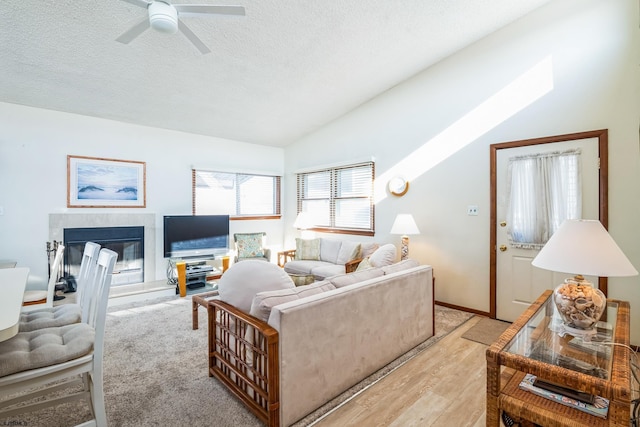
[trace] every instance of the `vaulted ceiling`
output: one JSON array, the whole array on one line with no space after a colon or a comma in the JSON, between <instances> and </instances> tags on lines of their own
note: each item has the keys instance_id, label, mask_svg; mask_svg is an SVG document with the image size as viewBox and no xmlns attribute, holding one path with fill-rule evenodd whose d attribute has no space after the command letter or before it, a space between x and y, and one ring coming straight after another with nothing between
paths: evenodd
<instances>
[{"instance_id":1,"label":"vaulted ceiling","mask_svg":"<svg viewBox=\"0 0 640 427\"><path fill-rule=\"evenodd\" d=\"M550 0L322 0L243 0L223 3L245 6L246 16L182 17L183 21L212 52L202 55L181 32L169 35L149 29L128 44L119 43L115 39L146 16L146 10L123 0L1 0L0 8L0 101L266 145L284 146L328 123L444 58L525 15ZM200 4L223 4L212 0L191 0Z\"/></svg>"}]
</instances>

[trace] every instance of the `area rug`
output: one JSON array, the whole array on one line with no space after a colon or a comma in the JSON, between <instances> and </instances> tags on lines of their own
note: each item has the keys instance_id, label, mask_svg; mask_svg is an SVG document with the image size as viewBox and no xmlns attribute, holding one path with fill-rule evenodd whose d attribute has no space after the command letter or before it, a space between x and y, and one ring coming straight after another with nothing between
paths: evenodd
<instances>
[{"instance_id":1,"label":"area rug","mask_svg":"<svg viewBox=\"0 0 640 427\"><path fill-rule=\"evenodd\" d=\"M258 427L263 424L216 380L207 375L207 331L206 310L198 310L201 329L191 330L191 298L172 297L110 308L107 316L104 365L105 399L109 427L174 426ZM474 315L436 306L436 335L299 422L298 427L308 425L380 379L466 321ZM90 419L89 406L84 402L72 402L53 408L48 408L22 416L0 419L0 425L13 425L57 427L73 426Z\"/></svg>"},{"instance_id":2,"label":"area rug","mask_svg":"<svg viewBox=\"0 0 640 427\"><path fill-rule=\"evenodd\" d=\"M466 339L488 345L492 345L511 324L508 322L481 317L479 322L463 334L462 337Z\"/></svg>"}]
</instances>

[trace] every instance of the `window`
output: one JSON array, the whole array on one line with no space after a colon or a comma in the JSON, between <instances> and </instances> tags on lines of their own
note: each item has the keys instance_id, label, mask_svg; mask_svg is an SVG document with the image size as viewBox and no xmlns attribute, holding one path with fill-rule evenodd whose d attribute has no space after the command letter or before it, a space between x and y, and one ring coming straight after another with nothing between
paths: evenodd
<instances>
[{"instance_id":1,"label":"window","mask_svg":"<svg viewBox=\"0 0 640 427\"><path fill-rule=\"evenodd\" d=\"M192 170L192 179L193 214L201 215L230 215L233 219L276 218L280 218L280 177L276 176Z\"/></svg>"},{"instance_id":2,"label":"window","mask_svg":"<svg viewBox=\"0 0 640 427\"><path fill-rule=\"evenodd\" d=\"M373 185L375 170L373 161L359 164L319 170L297 174L297 202L298 212L310 212L317 231L335 231L348 234L374 235L374 223Z\"/></svg>"},{"instance_id":3,"label":"window","mask_svg":"<svg viewBox=\"0 0 640 427\"><path fill-rule=\"evenodd\" d=\"M515 157L509 159L509 182L507 220L511 244L515 247L533 249L541 249L551 236L566 219L576 219L581 218L582 195L580 149L560 153L554 152Z\"/></svg>"}]
</instances>

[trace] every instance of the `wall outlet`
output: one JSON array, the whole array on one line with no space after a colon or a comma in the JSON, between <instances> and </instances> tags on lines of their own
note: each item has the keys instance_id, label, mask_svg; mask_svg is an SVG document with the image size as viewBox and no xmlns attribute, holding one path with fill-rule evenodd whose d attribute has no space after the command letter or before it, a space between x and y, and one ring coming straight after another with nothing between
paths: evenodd
<instances>
[{"instance_id":1,"label":"wall outlet","mask_svg":"<svg viewBox=\"0 0 640 427\"><path fill-rule=\"evenodd\" d=\"M477 216L478 214L478 206L476 205L469 205L467 210L467 214L470 216Z\"/></svg>"}]
</instances>

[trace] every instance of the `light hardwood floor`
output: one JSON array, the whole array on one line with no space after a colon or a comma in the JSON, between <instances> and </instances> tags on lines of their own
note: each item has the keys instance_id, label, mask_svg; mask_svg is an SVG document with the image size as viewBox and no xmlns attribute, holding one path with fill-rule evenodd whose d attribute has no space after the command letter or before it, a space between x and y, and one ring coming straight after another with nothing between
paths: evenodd
<instances>
[{"instance_id":1,"label":"light hardwood floor","mask_svg":"<svg viewBox=\"0 0 640 427\"><path fill-rule=\"evenodd\" d=\"M486 391L486 363L485 352L488 346L462 338L464 333L479 321L480 317L474 317L442 339L435 345L427 349L381 380L359 394L346 403L315 423L313 427L354 426L387 426L400 427L413 426L482 427L486 425L485 417Z\"/></svg>"}]
</instances>

